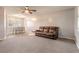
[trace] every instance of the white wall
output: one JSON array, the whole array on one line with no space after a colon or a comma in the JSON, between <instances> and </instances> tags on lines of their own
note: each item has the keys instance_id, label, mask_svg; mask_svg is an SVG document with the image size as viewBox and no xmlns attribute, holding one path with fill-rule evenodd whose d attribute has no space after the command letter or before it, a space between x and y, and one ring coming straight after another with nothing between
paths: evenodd
<instances>
[{"instance_id":1,"label":"white wall","mask_svg":"<svg viewBox=\"0 0 79 59\"><path fill-rule=\"evenodd\" d=\"M4 8L0 7L0 40L4 39Z\"/></svg>"},{"instance_id":2,"label":"white wall","mask_svg":"<svg viewBox=\"0 0 79 59\"><path fill-rule=\"evenodd\" d=\"M79 7L76 7L75 10L75 29L74 27L75 31L75 34L77 47L79 48L79 34L78 23L79 11Z\"/></svg>"},{"instance_id":3,"label":"white wall","mask_svg":"<svg viewBox=\"0 0 79 59\"><path fill-rule=\"evenodd\" d=\"M75 9L73 8L71 9L69 9L61 11L55 12L56 13L45 14L37 16L36 15L37 21L32 21L33 25L35 25L31 28L34 29L38 29L39 26L45 26L43 25L52 26L58 26L60 28L59 33L59 37L64 38L74 39L74 20L75 18L74 13ZM30 21L31 21L31 20L30 19Z\"/></svg>"}]
</instances>

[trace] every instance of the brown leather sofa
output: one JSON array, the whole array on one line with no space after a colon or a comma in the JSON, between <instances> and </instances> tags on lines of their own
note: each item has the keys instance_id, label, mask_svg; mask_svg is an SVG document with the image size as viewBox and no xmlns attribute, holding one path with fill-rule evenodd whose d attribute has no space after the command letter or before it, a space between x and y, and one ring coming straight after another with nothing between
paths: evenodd
<instances>
[{"instance_id":1,"label":"brown leather sofa","mask_svg":"<svg viewBox=\"0 0 79 59\"><path fill-rule=\"evenodd\" d=\"M53 39L57 39L58 37L58 29L60 28L53 26L40 26L38 31L37 29L35 32L36 37L37 36L44 37Z\"/></svg>"}]
</instances>

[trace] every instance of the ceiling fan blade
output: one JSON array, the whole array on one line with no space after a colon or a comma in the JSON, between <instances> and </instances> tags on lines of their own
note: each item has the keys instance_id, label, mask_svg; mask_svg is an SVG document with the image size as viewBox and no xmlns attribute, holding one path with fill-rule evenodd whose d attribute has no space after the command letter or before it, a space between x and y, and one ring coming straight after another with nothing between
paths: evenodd
<instances>
[{"instance_id":1,"label":"ceiling fan blade","mask_svg":"<svg viewBox=\"0 0 79 59\"><path fill-rule=\"evenodd\" d=\"M26 11L18 9L19 12L24 13Z\"/></svg>"},{"instance_id":2,"label":"ceiling fan blade","mask_svg":"<svg viewBox=\"0 0 79 59\"><path fill-rule=\"evenodd\" d=\"M31 11L36 12L38 10L28 10Z\"/></svg>"},{"instance_id":3,"label":"ceiling fan blade","mask_svg":"<svg viewBox=\"0 0 79 59\"><path fill-rule=\"evenodd\" d=\"M38 10L31 10L35 12Z\"/></svg>"},{"instance_id":4,"label":"ceiling fan blade","mask_svg":"<svg viewBox=\"0 0 79 59\"><path fill-rule=\"evenodd\" d=\"M31 13L33 12L29 11L30 14L33 14Z\"/></svg>"},{"instance_id":5,"label":"ceiling fan blade","mask_svg":"<svg viewBox=\"0 0 79 59\"><path fill-rule=\"evenodd\" d=\"M22 12L23 13L25 13L24 9Z\"/></svg>"}]
</instances>

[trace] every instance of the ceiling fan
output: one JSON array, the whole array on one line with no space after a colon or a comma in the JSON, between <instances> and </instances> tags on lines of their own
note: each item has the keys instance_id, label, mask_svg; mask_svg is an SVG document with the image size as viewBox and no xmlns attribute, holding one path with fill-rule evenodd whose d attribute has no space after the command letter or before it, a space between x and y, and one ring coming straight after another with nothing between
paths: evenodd
<instances>
[{"instance_id":1,"label":"ceiling fan","mask_svg":"<svg viewBox=\"0 0 79 59\"><path fill-rule=\"evenodd\" d=\"M38 11L30 8L28 7L30 6L25 6L22 12L22 13L26 13L33 14L31 13Z\"/></svg>"}]
</instances>

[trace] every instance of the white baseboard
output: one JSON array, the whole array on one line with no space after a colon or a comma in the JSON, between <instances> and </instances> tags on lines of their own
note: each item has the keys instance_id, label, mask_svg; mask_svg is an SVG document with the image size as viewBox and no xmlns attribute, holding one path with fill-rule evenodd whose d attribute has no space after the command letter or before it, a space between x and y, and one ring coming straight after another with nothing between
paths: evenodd
<instances>
[{"instance_id":1,"label":"white baseboard","mask_svg":"<svg viewBox=\"0 0 79 59\"><path fill-rule=\"evenodd\" d=\"M77 42L75 42L78 49L79 49L79 46Z\"/></svg>"},{"instance_id":2,"label":"white baseboard","mask_svg":"<svg viewBox=\"0 0 79 59\"><path fill-rule=\"evenodd\" d=\"M75 43L79 51L79 45L77 41L77 40L76 38Z\"/></svg>"},{"instance_id":3,"label":"white baseboard","mask_svg":"<svg viewBox=\"0 0 79 59\"><path fill-rule=\"evenodd\" d=\"M61 39L65 39L76 40L74 38L70 38L64 37L58 37Z\"/></svg>"}]
</instances>

